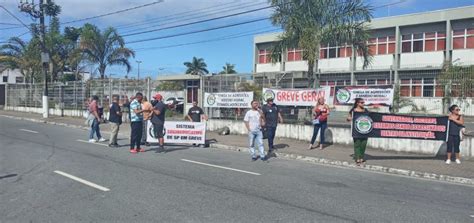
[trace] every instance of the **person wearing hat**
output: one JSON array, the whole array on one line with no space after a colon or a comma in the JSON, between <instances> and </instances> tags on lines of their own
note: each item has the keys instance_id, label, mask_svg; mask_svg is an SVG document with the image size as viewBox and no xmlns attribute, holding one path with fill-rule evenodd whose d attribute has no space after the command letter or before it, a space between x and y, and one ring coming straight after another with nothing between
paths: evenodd
<instances>
[{"instance_id":1,"label":"person wearing hat","mask_svg":"<svg viewBox=\"0 0 474 223\"><path fill-rule=\"evenodd\" d=\"M278 122L283 123L283 119L281 115L280 109L273 103L273 98L269 97L271 98L267 98L267 104L266 104L262 107L262 111L264 115L266 125L265 126L266 131L268 140L269 151L268 152L269 155L273 152L274 148L274 141L276 130L278 123Z\"/></svg>"},{"instance_id":2,"label":"person wearing hat","mask_svg":"<svg viewBox=\"0 0 474 223\"><path fill-rule=\"evenodd\" d=\"M153 108L153 115L151 119L153 126L155 137L157 137L159 141L159 148L157 148L155 152L158 153L161 151L164 151L164 131L163 133L164 128L165 116L166 110L168 106L162 102L163 96L162 98L161 94L157 93L152 97L157 101Z\"/></svg>"}]
</instances>

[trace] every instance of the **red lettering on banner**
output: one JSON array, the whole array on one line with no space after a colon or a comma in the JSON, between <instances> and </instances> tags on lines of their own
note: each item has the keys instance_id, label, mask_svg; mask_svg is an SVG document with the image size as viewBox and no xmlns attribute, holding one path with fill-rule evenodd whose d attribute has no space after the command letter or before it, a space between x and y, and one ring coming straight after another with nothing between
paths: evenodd
<instances>
[{"instance_id":1,"label":"red lettering on banner","mask_svg":"<svg viewBox=\"0 0 474 223\"><path fill-rule=\"evenodd\" d=\"M379 122L375 122L374 125L374 129L384 129L405 130L426 131L442 132L446 132L446 126L442 125L429 125L411 124L399 123Z\"/></svg>"},{"instance_id":2,"label":"red lettering on banner","mask_svg":"<svg viewBox=\"0 0 474 223\"><path fill-rule=\"evenodd\" d=\"M203 131L201 130L180 130L168 129L167 132L168 134L172 134L187 135L202 135L203 133Z\"/></svg>"},{"instance_id":3,"label":"red lettering on banner","mask_svg":"<svg viewBox=\"0 0 474 223\"><path fill-rule=\"evenodd\" d=\"M414 121L415 123L430 124L437 124L437 119L435 118L415 118Z\"/></svg>"},{"instance_id":4,"label":"red lettering on banner","mask_svg":"<svg viewBox=\"0 0 474 223\"><path fill-rule=\"evenodd\" d=\"M409 123L413 123L413 118L411 117L399 116L387 115L383 115L382 117L382 121L387 122L399 122L404 123L402 122Z\"/></svg>"},{"instance_id":5,"label":"red lettering on banner","mask_svg":"<svg viewBox=\"0 0 474 223\"><path fill-rule=\"evenodd\" d=\"M396 137L394 138L402 137L411 138L430 139L434 139L436 138L434 132L430 132L412 131L398 131L382 130L380 133L382 137Z\"/></svg>"}]
</instances>

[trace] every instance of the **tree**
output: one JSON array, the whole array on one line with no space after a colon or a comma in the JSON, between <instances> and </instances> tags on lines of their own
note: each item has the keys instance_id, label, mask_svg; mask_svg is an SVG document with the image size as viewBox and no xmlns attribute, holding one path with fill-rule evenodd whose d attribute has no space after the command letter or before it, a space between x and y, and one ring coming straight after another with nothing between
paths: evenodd
<instances>
[{"instance_id":1,"label":"tree","mask_svg":"<svg viewBox=\"0 0 474 223\"><path fill-rule=\"evenodd\" d=\"M24 42L21 38L13 37L8 40L8 43L4 44L0 46L0 62L5 68L10 69L19 69L22 75L26 78L27 82L39 81L42 77L41 75L40 44L38 40L34 38L29 42Z\"/></svg>"},{"instance_id":2,"label":"tree","mask_svg":"<svg viewBox=\"0 0 474 223\"><path fill-rule=\"evenodd\" d=\"M443 103L445 112L447 112L447 108L454 103L458 103L462 109L464 107L469 107L470 105L466 99L468 97L474 97L474 65L469 66L465 66L455 65L451 63L446 63L437 81L446 88L444 88L445 95L444 93ZM454 102L455 99L458 102Z\"/></svg>"},{"instance_id":3,"label":"tree","mask_svg":"<svg viewBox=\"0 0 474 223\"><path fill-rule=\"evenodd\" d=\"M254 98L252 99L260 101L263 100L262 91L262 87L257 85L253 83L245 82L241 82L243 83L240 83L238 87L237 86L238 91L252 91L254 94Z\"/></svg>"},{"instance_id":4,"label":"tree","mask_svg":"<svg viewBox=\"0 0 474 223\"><path fill-rule=\"evenodd\" d=\"M371 8L360 0L271 0L271 5L276 8L270 19L274 25L281 27L285 31L279 36L279 40L274 46L272 50L272 62L280 61L280 55L289 48L298 48L303 50L302 56L308 63L308 69L307 73L309 82L309 87L315 87L319 86L315 73L321 44L328 44L336 46L346 44L353 47L355 51L363 56L364 64L364 68L370 64L371 57L368 48L367 41L370 35L367 23L372 19Z\"/></svg>"},{"instance_id":5,"label":"tree","mask_svg":"<svg viewBox=\"0 0 474 223\"><path fill-rule=\"evenodd\" d=\"M113 65L124 66L126 67L127 73L129 73L131 69L131 65L129 59L132 57L136 57L134 51L126 47L124 39L119 35L115 28L110 27L101 32L99 28L90 24L86 24L82 29L80 46L84 55L86 60L97 65L101 80L104 79L106 68Z\"/></svg>"},{"instance_id":6,"label":"tree","mask_svg":"<svg viewBox=\"0 0 474 223\"><path fill-rule=\"evenodd\" d=\"M235 69L235 64L226 63L224 67L223 65L223 71L219 72L219 74L235 74L238 72Z\"/></svg>"},{"instance_id":7,"label":"tree","mask_svg":"<svg viewBox=\"0 0 474 223\"><path fill-rule=\"evenodd\" d=\"M209 72L207 69L207 64L205 63L203 58L199 58L193 57L192 61L190 62L184 62L184 65L187 67L186 74L197 75L201 75L208 74Z\"/></svg>"}]
</instances>

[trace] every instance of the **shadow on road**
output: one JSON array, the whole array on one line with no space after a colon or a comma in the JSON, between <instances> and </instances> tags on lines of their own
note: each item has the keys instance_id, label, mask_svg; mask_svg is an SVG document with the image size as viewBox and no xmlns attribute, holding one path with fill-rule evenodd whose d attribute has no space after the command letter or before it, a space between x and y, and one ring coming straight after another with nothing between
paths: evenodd
<instances>
[{"instance_id":1,"label":"shadow on road","mask_svg":"<svg viewBox=\"0 0 474 223\"><path fill-rule=\"evenodd\" d=\"M18 174L7 174L9 175L0 176L0 180L5 178L9 178L18 176Z\"/></svg>"}]
</instances>

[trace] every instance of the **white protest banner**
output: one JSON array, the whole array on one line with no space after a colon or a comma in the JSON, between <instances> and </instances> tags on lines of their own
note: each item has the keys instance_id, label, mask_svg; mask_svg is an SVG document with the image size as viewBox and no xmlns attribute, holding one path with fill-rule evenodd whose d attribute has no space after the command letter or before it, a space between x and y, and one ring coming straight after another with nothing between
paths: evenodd
<instances>
[{"instance_id":1,"label":"white protest banner","mask_svg":"<svg viewBox=\"0 0 474 223\"><path fill-rule=\"evenodd\" d=\"M204 107L230 108L250 108L251 106L251 102L253 99L253 92L223 92L221 93L205 93Z\"/></svg>"},{"instance_id":2,"label":"white protest banner","mask_svg":"<svg viewBox=\"0 0 474 223\"><path fill-rule=\"evenodd\" d=\"M393 86L389 85L384 85L382 86L336 86L335 92L334 103L338 105L346 105L354 103L355 98L360 98L364 99L366 105L381 105L390 106L393 104L394 90Z\"/></svg>"},{"instance_id":3,"label":"white protest banner","mask_svg":"<svg viewBox=\"0 0 474 223\"><path fill-rule=\"evenodd\" d=\"M297 106L314 106L319 98L324 98L327 104L332 102L328 100L330 96L330 86L325 86L317 89L277 89L263 88L263 96L264 100L269 98L273 98L276 105Z\"/></svg>"},{"instance_id":4,"label":"white protest banner","mask_svg":"<svg viewBox=\"0 0 474 223\"><path fill-rule=\"evenodd\" d=\"M205 122L185 122L165 121L163 132L164 132L164 139L165 143L193 144L205 144L206 124ZM147 125L147 142L153 143L157 143L159 141L155 136L152 122L148 120Z\"/></svg>"}]
</instances>

